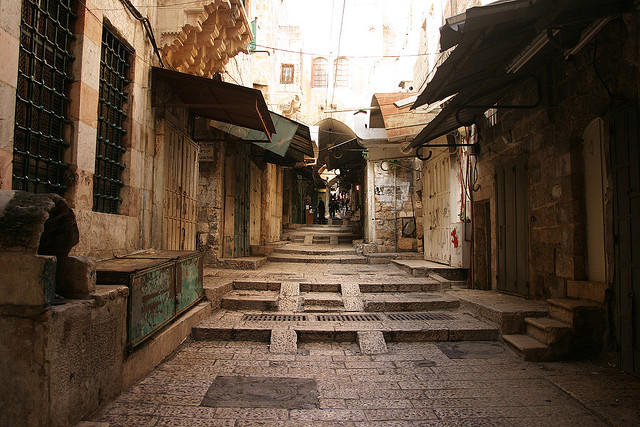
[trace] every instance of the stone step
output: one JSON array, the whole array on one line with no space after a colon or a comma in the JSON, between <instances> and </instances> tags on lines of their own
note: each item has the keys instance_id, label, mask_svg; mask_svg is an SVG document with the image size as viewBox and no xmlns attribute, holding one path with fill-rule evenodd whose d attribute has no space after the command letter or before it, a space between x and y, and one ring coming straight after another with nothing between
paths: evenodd
<instances>
[{"instance_id":1,"label":"stone step","mask_svg":"<svg viewBox=\"0 0 640 427\"><path fill-rule=\"evenodd\" d=\"M234 290L223 296L221 303L221 308L228 310L248 310L271 311L278 310L278 305L279 293L272 291L244 291Z\"/></svg>"},{"instance_id":2,"label":"stone step","mask_svg":"<svg viewBox=\"0 0 640 427\"><path fill-rule=\"evenodd\" d=\"M216 266L222 268L228 269L245 270L256 270L260 268L265 264L267 260L267 256L259 256L257 257L225 258L221 259L216 262Z\"/></svg>"},{"instance_id":3,"label":"stone step","mask_svg":"<svg viewBox=\"0 0 640 427\"><path fill-rule=\"evenodd\" d=\"M574 325L578 322L581 317L586 316L595 311L601 310L601 305L593 301L583 299L561 298L554 299L547 299L550 315L564 322Z\"/></svg>"},{"instance_id":4,"label":"stone step","mask_svg":"<svg viewBox=\"0 0 640 427\"><path fill-rule=\"evenodd\" d=\"M340 293L343 286L339 283L299 283L299 292L329 292Z\"/></svg>"},{"instance_id":5,"label":"stone step","mask_svg":"<svg viewBox=\"0 0 640 427\"><path fill-rule=\"evenodd\" d=\"M305 302L302 308L305 313L328 313L343 312L347 309L342 305L328 305L312 304L310 305Z\"/></svg>"},{"instance_id":6,"label":"stone step","mask_svg":"<svg viewBox=\"0 0 640 427\"><path fill-rule=\"evenodd\" d=\"M344 255L340 256L326 255L309 256L305 255L289 254L273 254L268 257L268 261L275 262L311 263L334 264L367 264L367 259L364 257L356 255Z\"/></svg>"},{"instance_id":7,"label":"stone step","mask_svg":"<svg viewBox=\"0 0 640 427\"><path fill-rule=\"evenodd\" d=\"M394 295L373 293L367 293L362 296L365 311L369 312L388 311L422 311L445 310L452 310L458 308L460 304L459 300L441 293L407 293L398 295Z\"/></svg>"},{"instance_id":8,"label":"stone step","mask_svg":"<svg viewBox=\"0 0 640 427\"><path fill-rule=\"evenodd\" d=\"M609 287L608 283L584 281L573 281L569 280L567 283L567 295L569 298L589 300L600 303L604 303L609 291Z\"/></svg>"},{"instance_id":9,"label":"stone step","mask_svg":"<svg viewBox=\"0 0 640 427\"><path fill-rule=\"evenodd\" d=\"M331 236L325 235L319 236L315 235L317 236L313 236L312 241L313 244L327 244L331 243Z\"/></svg>"},{"instance_id":10,"label":"stone step","mask_svg":"<svg viewBox=\"0 0 640 427\"><path fill-rule=\"evenodd\" d=\"M551 360L553 356L553 352L551 348L545 344L528 335L516 334L511 335L503 335L505 342L519 355L526 361L547 361Z\"/></svg>"},{"instance_id":11,"label":"stone step","mask_svg":"<svg viewBox=\"0 0 640 427\"><path fill-rule=\"evenodd\" d=\"M313 249L313 247L299 247L293 246L291 247L284 247L276 250L270 255L291 254L313 256L340 255L357 255L353 248L317 249Z\"/></svg>"},{"instance_id":12,"label":"stone step","mask_svg":"<svg viewBox=\"0 0 640 427\"><path fill-rule=\"evenodd\" d=\"M305 307L305 311L307 311L306 306L315 306L338 307L343 307L343 301L341 295L336 293L317 293L305 293L301 295L302 300Z\"/></svg>"},{"instance_id":13,"label":"stone step","mask_svg":"<svg viewBox=\"0 0 640 427\"><path fill-rule=\"evenodd\" d=\"M457 281L466 281L468 278L468 269L464 268L453 267L423 260L405 259L396 259L391 262L400 268L413 276L420 277L426 277L432 274L436 274L448 280Z\"/></svg>"},{"instance_id":14,"label":"stone step","mask_svg":"<svg viewBox=\"0 0 640 427\"><path fill-rule=\"evenodd\" d=\"M542 301L536 301L492 291L487 291L463 289L462 290L452 289L448 293L460 300L461 308L477 316L488 320L496 324L500 329L501 333L506 334L521 334L525 332L526 328L525 318L530 317L549 317L549 305Z\"/></svg>"},{"instance_id":15,"label":"stone step","mask_svg":"<svg viewBox=\"0 0 640 427\"><path fill-rule=\"evenodd\" d=\"M358 332L365 331L381 331L386 341L450 341L473 340L499 340L499 332L496 327L461 312L449 313L373 313L352 312L332 313L293 313L286 315L279 313L242 312L221 310L201 322L192 329L192 336L197 340L244 340L269 342L272 330L286 330L295 331L299 341L356 341ZM269 316L268 320L255 320L256 316ZM421 316L427 319L415 319L410 316ZM400 320L394 320L395 316L405 316ZM244 318L245 314L253 317L249 319ZM449 316L443 320L437 316ZM328 316L331 320L320 320ZM437 315L431 320L430 315ZM277 316L280 320L273 320Z\"/></svg>"},{"instance_id":16,"label":"stone step","mask_svg":"<svg viewBox=\"0 0 640 427\"><path fill-rule=\"evenodd\" d=\"M537 317L533 318L524 318L527 325L527 334L539 341L547 345L552 345L559 342L574 330L570 324L554 318L542 317Z\"/></svg>"},{"instance_id":17,"label":"stone step","mask_svg":"<svg viewBox=\"0 0 640 427\"><path fill-rule=\"evenodd\" d=\"M281 282L263 281L242 281L234 280L232 284L233 289L238 290L245 290L268 291L280 291L281 286Z\"/></svg>"},{"instance_id":18,"label":"stone step","mask_svg":"<svg viewBox=\"0 0 640 427\"><path fill-rule=\"evenodd\" d=\"M381 293L386 292L393 293L400 292L398 293L411 292L439 292L449 288L450 287L448 282L440 282L433 280L428 281L411 283L363 283L359 284L360 292L365 293Z\"/></svg>"}]
</instances>

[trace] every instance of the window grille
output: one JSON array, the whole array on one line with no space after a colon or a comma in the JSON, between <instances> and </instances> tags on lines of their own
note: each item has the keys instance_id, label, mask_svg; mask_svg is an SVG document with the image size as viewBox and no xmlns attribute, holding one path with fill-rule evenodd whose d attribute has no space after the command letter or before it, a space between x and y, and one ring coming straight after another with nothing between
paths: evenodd
<instances>
[{"instance_id":1,"label":"window grille","mask_svg":"<svg viewBox=\"0 0 640 427\"><path fill-rule=\"evenodd\" d=\"M293 84L294 82L294 65L292 64L281 64L281 76L280 83L283 84Z\"/></svg>"},{"instance_id":2,"label":"window grille","mask_svg":"<svg viewBox=\"0 0 640 427\"><path fill-rule=\"evenodd\" d=\"M123 144L125 134L124 123L127 117L125 110L127 99L125 88L129 82L127 78L132 51L107 28L103 27L102 47L100 69L100 80L98 114L98 124L93 195L93 210L98 212L117 213L121 202L120 191L123 185L121 175L125 166L122 162L122 157L126 149Z\"/></svg>"},{"instance_id":3,"label":"window grille","mask_svg":"<svg viewBox=\"0 0 640 427\"><path fill-rule=\"evenodd\" d=\"M327 68L327 60L324 58L314 58L312 65L312 78L311 87L328 87Z\"/></svg>"},{"instance_id":4,"label":"window grille","mask_svg":"<svg viewBox=\"0 0 640 427\"><path fill-rule=\"evenodd\" d=\"M484 114L487 126L492 127L496 125L498 117L497 116L497 109L495 108L491 108L487 110L486 110Z\"/></svg>"},{"instance_id":5,"label":"window grille","mask_svg":"<svg viewBox=\"0 0 640 427\"><path fill-rule=\"evenodd\" d=\"M348 59L343 57L335 59L335 87L347 87L349 78L348 67Z\"/></svg>"},{"instance_id":6,"label":"window grille","mask_svg":"<svg viewBox=\"0 0 640 427\"><path fill-rule=\"evenodd\" d=\"M68 165L63 162L64 151L69 145L65 135L69 122L67 111L69 100L67 96L68 84L73 80L69 73L70 63L74 58L68 51L71 35L71 23L75 16L71 10L71 0L23 0L22 4L14 135L12 188L37 193L54 193L63 194L67 187L63 183L63 174Z\"/></svg>"}]
</instances>

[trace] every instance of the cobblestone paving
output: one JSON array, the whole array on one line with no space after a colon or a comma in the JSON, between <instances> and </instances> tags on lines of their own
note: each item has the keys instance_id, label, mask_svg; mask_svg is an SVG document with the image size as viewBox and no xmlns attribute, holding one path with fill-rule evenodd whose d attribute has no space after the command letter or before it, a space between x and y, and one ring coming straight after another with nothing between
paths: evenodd
<instances>
[{"instance_id":1,"label":"cobblestone paving","mask_svg":"<svg viewBox=\"0 0 640 427\"><path fill-rule=\"evenodd\" d=\"M532 363L522 361L500 341L386 343L388 352L383 354L362 354L357 342L299 342L294 354L273 353L266 342L234 341L189 341L177 350L173 356L96 415L91 421L116 426L484 426L573 426L640 425L640 379L631 377L616 369L602 367L589 363ZM432 279L411 277L393 265L300 264L268 262L257 270L205 269L205 281L242 280L271 280L282 283L284 296L290 295L299 283L340 283L350 297L361 297L354 284L363 283L392 284L428 282ZM203 399L216 377L249 377L264 382L266 377L285 384L297 384L292 379L314 380L312 407L293 409L285 404L260 407L213 407L203 405ZM273 396L260 396L259 388L253 390L252 398L278 398Z\"/></svg>"},{"instance_id":2,"label":"cobblestone paving","mask_svg":"<svg viewBox=\"0 0 640 427\"><path fill-rule=\"evenodd\" d=\"M456 358L449 358L436 343L388 343L389 354L362 355L356 343L299 343L297 354L272 354L266 343L214 341L187 343L170 359L107 407L93 421L108 422L110 426L456 426L565 426L640 425L640 381L615 370L588 364L545 363L539 364L524 362L499 343L473 342L464 344L465 348ZM252 408L233 407L215 408L200 405L210 385L217 376L293 378L314 379L317 384L318 407L309 409Z\"/></svg>"}]
</instances>

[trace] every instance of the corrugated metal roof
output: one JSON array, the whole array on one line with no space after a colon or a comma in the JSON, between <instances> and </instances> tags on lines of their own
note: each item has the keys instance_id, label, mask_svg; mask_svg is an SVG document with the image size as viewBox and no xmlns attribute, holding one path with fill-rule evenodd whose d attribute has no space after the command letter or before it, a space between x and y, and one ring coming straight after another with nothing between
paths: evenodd
<instances>
[{"instance_id":1,"label":"corrugated metal roof","mask_svg":"<svg viewBox=\"0 0 640 427\"><path fill-rule=\"evenodd\" d=\"M170 95L162 91L159 80L163 81L180 100L184 106L197 115L215 120L265 132L269 137L276 131L263 96L259 90L229 83L155 67L152 69L153 85L153 106L159 107L170 104Z\"/></svg>"},{"instance_id":2,"label":"corrugated metal roof","mask_svg":"<svg viewBox=\"0 0 640 427\"><path fill-rule=\"evenodd\" d=\"M562 2L551 0L511 0L486 6L470 8L463 14L448 19L447 24L441 28L441 47L443 51L455 46L454 50L437 70L435 76L420 95L412 108L436 102L452 95L456 95L433 121L412 141L411 146L416 147L471 122L504 95L509 88L520 82L534 70L549 60L550 56L561 53L549 42L517 72L507 73L507 66L534 38L549 28L558 28L564 25L581 25L585 27L594 19L618 14L629 9L630 2L626 0L567 0Z\"/></svg>"},{"instance_id":3,"label":"corrugated metal roof","mask_svg":"<svg viewBox=\"0 0 640 427\"><path fill-rule=\"evenodd\" d=\"M372 109L369 127L383 127L387 130L387 134L389 142L395 142L407 140L420 132L437 114L437 112L430 112L426 113L419 110L411 110L411 103L400 108L396 103L405 99L415 97L418 93L400 92L395 93L377 93L373 95L371 105ZM381 124L377 114L381 114ZM380 108L377 112L375 108Z\"/></svg>"}]
</instances>

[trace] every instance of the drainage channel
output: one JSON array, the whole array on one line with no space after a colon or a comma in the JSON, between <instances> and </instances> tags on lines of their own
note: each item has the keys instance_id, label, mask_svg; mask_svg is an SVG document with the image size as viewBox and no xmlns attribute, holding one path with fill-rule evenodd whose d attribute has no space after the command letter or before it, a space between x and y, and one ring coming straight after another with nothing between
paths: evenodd
<instances>
[{"instance_id":1,"label":"drainage channel","mask_svg":"<svg viewBox=\"0 0 640 427\"><path fill-rule=\"evenodd\" d=\"M328 314L306 315L278 314L246 314L242 317L241 321L292 322L310 321L327 322L360 322L381 321L385 320L377 314L363 313L365 314ZM447 313L432 312L430 313L386 313L386 317L392 321L438 320L455 320L455 317Z\"/></svg>"}]
</instances>

